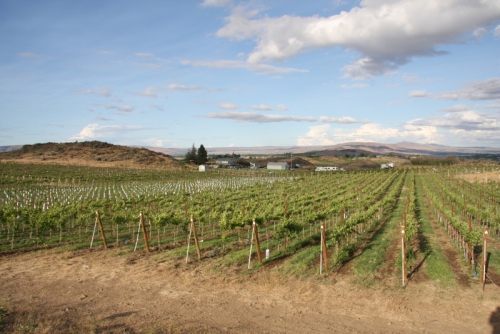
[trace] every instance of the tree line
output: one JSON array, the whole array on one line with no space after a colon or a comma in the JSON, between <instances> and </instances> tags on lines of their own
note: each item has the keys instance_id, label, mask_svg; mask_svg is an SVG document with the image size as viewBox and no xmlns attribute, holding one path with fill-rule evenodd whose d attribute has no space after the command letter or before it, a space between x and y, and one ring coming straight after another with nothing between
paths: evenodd
<instances>
[{"instance_id":1,"label":"tree line","mask_svg":"<svg viewBox=\"0 0 500 334\"><path fill-rule=\"evenodd\" d=\"M208 159L208 153L202 143L198 149L197 150L193 142L192 147L188 150L185 156L184 160L189 163L191 162L195 163L199 165L206 163Z\"/></svg>"}]
</instances>

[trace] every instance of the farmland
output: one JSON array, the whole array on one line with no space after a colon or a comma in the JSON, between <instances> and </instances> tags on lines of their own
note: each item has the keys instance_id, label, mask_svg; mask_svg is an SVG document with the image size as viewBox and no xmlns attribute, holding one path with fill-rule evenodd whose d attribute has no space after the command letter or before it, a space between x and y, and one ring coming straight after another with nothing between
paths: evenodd
<instances>
[{"instance_id":1,"label":"farmland","mask_svg":"<svg viewBox=\"0 0 500 334\"><path fill-rule=\"evenodd\" d=\"M231 282L230 288L235 289L237 284L262 294L262 289L248 284L255 278L275 287L282 282L288 282L302 292L316 287L324 292L343 288L338 299L360 298L359 289L384 304L383 291L397 302L397 306L388 306L396 330L437 330L442 327L405 327L406 307L430 307L407 299L421 291L429 290L428 300L444 294L443 300L450 303L462 293L476 303L477 312L494 312L495 299L500 295L494 282L500 282L499 205L500 194L498 170L491 166L448 166L332 173L298 172L266 173L259 171L168 172L160 170L0 163L0 252L4 270L12 270L14 277L35 277L13 262L17 259L46 269L41 275L50 281L58 279L58 267L63 261L74 265L80 261L93 261L103 275L123 275L119 268L137 263L143 273L151 269L151 277L170 277L178 289L189 289L189 279L199 288L208 279L225 291L222 282ZM457 322L467 306L456 301L456 315L451 318L470 332L481 332L497 320L488 321L490 314L477 315L475 321ZM213 321L211 327L187 327L181 318L170 324L181 331L234 332ZM486 279L482 279L484 237L487 241L488 262ZM340 329L370 332L370 327L349 327L346 321ZM93 268L85 262L77 269L83 276ZM148 286L159 286L147 276L139 276L149 281ZM117 278L117 284L127 290L126 282ZM83 325L65 323L58 327L63 328ZM60 273L70 281L76 279L66 272ZM477 305L477 295L488 295ZM13 286L6 277L3 286ZM252 327L245 327L242 332L253 332ZM0 298L6 299L8 293L5 289ZM285 302L275 295L277 304ZM287 291L292 297L298 292ZM386 331L382 326L375 331ZM176 278L182 276L182 285Z\"/></svg>"}]
</instances>

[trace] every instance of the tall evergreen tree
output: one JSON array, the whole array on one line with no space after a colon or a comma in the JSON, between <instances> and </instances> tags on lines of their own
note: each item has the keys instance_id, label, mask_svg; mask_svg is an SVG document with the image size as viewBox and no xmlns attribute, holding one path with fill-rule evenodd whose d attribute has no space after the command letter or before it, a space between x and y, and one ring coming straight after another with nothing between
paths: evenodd
<instances>
[{"instance_id":1,"label":"tall evergreen tree","mask_svg":"<svg viewBox=\"0 0 500 334\"><path fill-rule=\"evenodd\" d=\"M201 144L197 152L197 162L199 165L204 164L206 163L208 159L208 155L206 150L203 145L204 144Z\"/></svg>"},{"instance_id":2,"label":"tall evergreen tree","mask_svg":"<svg viewBox=\"0 0 500 334\"><path fill-rule=\"evenodd\" d=\"M185 156L185 160L186 162L195 161L196 163L197 159L197 151L193 142L192 148L188 150Z\"/></svg>"}]
</instances>

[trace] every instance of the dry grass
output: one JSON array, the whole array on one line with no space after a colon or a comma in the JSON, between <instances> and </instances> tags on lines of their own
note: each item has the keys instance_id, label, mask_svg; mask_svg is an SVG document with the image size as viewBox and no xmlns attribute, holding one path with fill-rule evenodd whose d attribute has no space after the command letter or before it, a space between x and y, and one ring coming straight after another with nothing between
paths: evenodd
<instances>
[{"instance_id":1,"label":"dry grass","mask_svg":"<svg viewBox=\"0 0 500 334\"><path fill-rule=\"evenodd\" d=\"M68 165L74 165L92 167L110 167L133 168L150 168L170 170L178 170L189 169L190 167L172 157L159 152L154 152L144 148L136 148L109 144L104 142L92 141L93 142L57 143L50 143L30 145L25 145L21 149L14 151L0 153L0 161L5 162Z\"/></svg>"}]
</instances>

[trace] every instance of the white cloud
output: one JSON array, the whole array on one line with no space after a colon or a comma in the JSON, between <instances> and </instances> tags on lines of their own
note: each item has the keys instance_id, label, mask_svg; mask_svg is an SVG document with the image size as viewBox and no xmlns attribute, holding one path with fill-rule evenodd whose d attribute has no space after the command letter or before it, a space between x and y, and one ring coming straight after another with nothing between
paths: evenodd
<instances>
[{"instance_id":1,"label":"white cloud","mask_svg":"<svg viewBox=\"0 0 500 334\"><path fill-rule=\"evenodd\" d=\"M197 60L197 61L184 60L180 63L184 65L189 65L197 67L199 66L211 68L238 69L244 69L259 73L268 74L283 74L295 72L308 72L307 70L303 70L291 68L279 67L274 66L266 64L262 64L250 63L245 61L233 60L226 60L204 61Z\"/></svg>"},{"instance_id":2,"label":"white cloud","mask_svg":"<svg viewBox=\"0 0 500 334\"><path fill-rule=\"evenodd\" d=\"M201 4L202 6L211 7L221 7L228 6L232 4L233 0L204 0L202 4Z\"/></svg>"},{"instance_id":3,"label":"white cloud","mask_svg":"<svg viewBox=\"0 0 500 334\"><path fill-rule=\"evenodd\" d=\"M132 94L140 96L152 98L156 98L158 96L157 93L162 91L162 89L158 87L148 87L142 92L129 92Z\"/></svg>"},{"instance_id":4,"label":"white cloud","mask_svg":"<svg viewBox=\"0 0 500 334\"><path fill-rule=\"evenodd\" d=\"M146 69L155 70L164 68L164 66L159 64L153 63L133 63L131 64L137 67L146 68Z\"/></svg>"},{"instance_id":5,"label":"white cloud","mask_svg":"<svg viewBox=\"0 0 500 334\"><path fill-rule=\"evenodd\" d=\"M363 88L370 87L366 84L353 84L349 85L345 84L343 84L339 87L343 89Z\"/></svg>"},{"instance_id":6,"label":"white cloud","mask_svg":"<svg viewBox=\"0 0 500 334\"><path fill-rule=\"evenodd\" d=\"M320 121L318 122L330 123L345 124L364 123L370 123L367 121L359 121L351 117L343 116L345 117L335 118L337 117L320 116L318 120Z\"/></svg>"},{"instance_id":7,"label":"white cloud","mask_svg":"<svg viewBox=\"0 0 500 334\"><path fill-rule=\"evenodd\" d=\"M429 118L412 120L408 124L420 126L432 126L456 130L473 131L500 131L500 115L493 115L470 110L465 111L458 111L446 114L442 116L430 117Z\"/></svg>"},{"instance_id":8,"label":"white cloud","mask_svg":"<svg viewBox=\"0 0 500 334\"><path fill-rule=\"evenodd\" d=\"M23 58L43 58L43 56L30 52L22 52L18 54L20 55L19 56Z\"/></svg>"},{"instance_id":9,"label":"white cloud","mask_svg":"<svg viewBox=\"0 0 500 334\"><path fill-rule=\"evenodd\" d=\"M153 104L152 103L149 107L149 108L154 109L160 111L164 111L164 109L160 106Z\"/></svg>"},{"instance_id":10,"label":"white cloud","mask_svg":"<svg viewBox=\"0 0 500 334\"><path fill-rule=\"evenodd\" d=\"M392 100L394 101L387 102L386 105L388 106L392 105L396 105L404 103L404 100Z\"/></svg>"},{"instance_id":11,"label":"white cloud","mask_svg":"<svg viewBox=\"0 0 500 334\"><path fill-rule=\"evenodd\" d=\"M189 86L176 84L171 84L165 87L170 90L199 90L206 89L205 87L201 86L193 85Z\"/></svg>"},{"instance_id":12,"label":"white cloud","mask_svg":"<svg viewBox=\"0 0 500 334\"><path fill-rule=\"evenodd\" d=\"M500 109L500 104L490 104L488 105L481 105L477 106L480 108L493 109Z\"/></svg>"},{"instance_id":13,"label":"white cloud","mask_svg":"<svg viewBox=\"0 0 500 334\"><path fill-rule=\"evenodd\" d=\"M106 104L105 107L107 109L116 109L125 112L130 112L134 110L135 109L134 107L129 105L117 106L109 104Z\"/></svg>"},{"instance_id":14,"label":"white cloud","mask_svg":"<svg viewBox=\"0 0 500 334\"><path fill-rule=\"evenodd\" d=\"M481 146L487 143L497 145L500 140L500 131L496 130L475 130L469 131L461 129L450 130L450 133L457 137L458 140L468 143L474 142L480 144Z\"/></svg>"},{"instance_id":15,"label":"white cloud","mask_svg":"<svg viewBox=\"0 0 500 334\"><path fill-rule=\"evenodd\" d=\"M273 108L266 105L261 104L259 105L251 105L249 108L249 109L265 111L269 111L273 110Z\"/></svg>"},{"instance_id":16,"label":"white cloud","mask_svg":"<svg viewBox=\"0 0 500 334\"><path fill-rule=\"evenodd\" d=\"M313 126L309 126L309 130L305 136L299 136L297 140L297 146L304 146L327 145L333 145L337 143L334 140L331 135L331 126L327 124L323 125Z\"/></svg>"},{"instance_id":17,"label":"white cloud","mask_svg":"<svg viewBox=\"0 0 500 334\"><path fill-rule=\"evenodd\" d=\"M217 31L216 36L238 41L249 39L256 42L256 46L246 59L250 63L255 64L267 61L280 61L307 51L328 47L342 46L346 49L358 51L361 55L359 60L343 68L344 76L355 79L364 79L377 75L390 73L416 56L433 56L445 53L436 49L439 45L464 42L460 39L464 34L500 20L500 2L496 0L453 0L439 1L417 0L392 0L388 1L370 0L362 0L359 7L354 7L350 11L327 17L314 16L304 17L289 15L278 17L259 16L257 11L249 11L242 7L236 7L226 19L226 25Z\"/></svg>"},{"instance_id":18,"label":"white cloud","mask_svg":"<svg viewBox=\"0 0 500 334\"><path fill-rule=\"evenodd\" d=\"M151 146L158 147L163 147L164 143L165 145L165 140L153 138L149 138L147 139L146 139L141 140Z\"/></svg>"},{"instance_id":19,"label":"white cloud","mask_svg":"<svg viewBox=\"0 0 500 334\"><path fill-rule=\"evenodd\" d=\"M342 117L338 118L325 116L318 117L306 116L277 115L262 114L254 112L245 112L231 111L233 112L211 113L204 116L205 118L226 119L234 120L240 122L266 123L281 122L311 122L334 123L343 124L366 123L369 121L358 121L351 117Z\"/></svg>"},{"instance_id":20,"label":"white cloud","mask_svg":"<svg viewBox=\"0 0 500 334\"><path fill-rule=\"evenodd\" d=\"M134 56L141 57L154 57L154 54L148 53L142 53L138 52L140 53L134 53Z\"/></svg>"},{"instance_id":21,"label":"white cloud","mask_svg":"<svg viewBox=\"0 0 500 334\"><path fill-rule=\"evenodd\" d=\"M365 124L358 128L353 130L340 129L332 128L330 124L310 127L308 133L304 136L299 136L297 140L297 146L332 145L347 142L397 142L403 140L422 143L434 143L442 138L435 127L431 126L419 126L408 124L404 125L401 129L393 128L384 128L379 124L373 123Z\"/></svg>"},{"instance_id":22,"label":"white cloud","mask_svg":"<svg viewBox=\"0 0 500 334\"><path fill-rule=\"evenodd\" d=\"M471 109L468 106L464 105L456 105L454 106L440 109L439 111L444 112L456 112L467 111Z\"/></svg>"},{"instance_id":23,"label":"white cloud","mask_svg":"<svg viewBox=\"0 0 500 334\"><path fill-rule=\"evenodd\" d=\"M226 102L222 103L218 103L217 106L222 109L237 109L238 107L237 105L232 103Z\"/></svg>"},{"instance_id":24,"label":"white cloud","mask_svg":"<svg viewBox=\"0 0 500 334\"><path fill-rule=\"evenodd\" d=\"M107 50L96 50L93 52L99 53L97 54L108 55L112 55L115 53Z\"/></svg>"},{"instance_id":25,"label":"white cloud","mask_svg":"<svg viewBox=\"0 0 500 334\"><path fill-rule=\"evenodd\" d=\"M88 124L85 128L81 130L79 134L74 136L70 137L70 140L79 140L99 138L112 137L120 133L141 130L145 128L138 126L111 125L104 126L100 126L97 124Z\"/></svg>"},{"instance_id":26,"label":"white cloud","mask_svg":"<svg viewBox=\"0 0 500 334\"><path fill-rule=\"evenodd\" d=\"M414 97L426 97L430 95L425 91L427 90L415 90L417 91L413 91L409 93L409 96Z\"/></svg>"},{"instance_id":27,"label":"white cloud","mask_svg":"<svg viewBox=\"0 0 500 334\"><path fill-rule=\"evenodd\" d=\"M258 105L252 105L249 107L248 107L249 109L265 111L270 111L274 110L281 111L287 111L288 109L286 106L281 104L275 107L275 108L262 104Z\"/></svg>"},{"instance_id":28,"label":"white cloud","mask_svg":"<svg viewBox=\"0 0 500 334\"><path fill-rule=\"evenodd\" d=\"M500 37L500 25L499 25L495 28L494 32L494 36L499 37Z\"/></svg>"},{"instance_id":29,"label":"white cloud","mask_svg":"<svg viewBox=\"0 0 500 334\"><path fill-rule=\"evenodd\" d=\"M111 96L111 90L108 88L100 87L96 87L93 89L76 89L73 91L82 94L92 94L99 95L107 97Z\"/></svg>"},{"instance_id":30,"label":"white cloud","mask_svg":"<svg viewBox=\"0 0 500 334\"><path fill-rule=\"evenodd\" d=\"M154 98L158 97L158 93L164 92L168 90L179 90L183 91L192 90L203 90L212 91L202 86L193 85L187 86L189 85L172 84L168 84L170 85L159 87L148 87L142 92L130 92L128 93L132 94L145 97Z\"/></svg>"},{"instance_id":31,"label":"white cloud","mask_svg":"<svg viewBox=\"0 0 500 334\"><path fill-rule=\"evenodd\" d=\"M474 30L473 35L473 36L475 39L479 39L484 36L487 32L487 30L485 28L481 27Z\"/></svg>"},{"instance_id":32,"label":"white cloud","mask_svg":"<svg viewBox=\"0 0 500 334\"><path fill-rule=\"evenodd\" d=\"M403 75L403 79L405 82L414 83L421 82L422 80L417 76L415 76Z\"/></svg>"},{"instance_id":33,"label":"white cloud","mask_svg":"<svg viewBox=\"0 0 500 334\"><path fill-rule=\"evenodd\" d=\"M100 116L99 116L95 118L95 120L100 121L112 121L112 119L110 119Z\"/></svg>"},{"instance_id":34,"label":"white cloud","mask_svg":"<svg viewBox=\"0 0 500 334\"><path fill-rule=\"evenodd\" d=\"M412 91L409 95L413 97L429 97L437 99L456 100L500 100L500 78L491 78L484 81L476 82L471 83L466 87L462 89L440 93L432 94L428 93L424 90L420 91Z\"/></svg>"}]
</instances>

